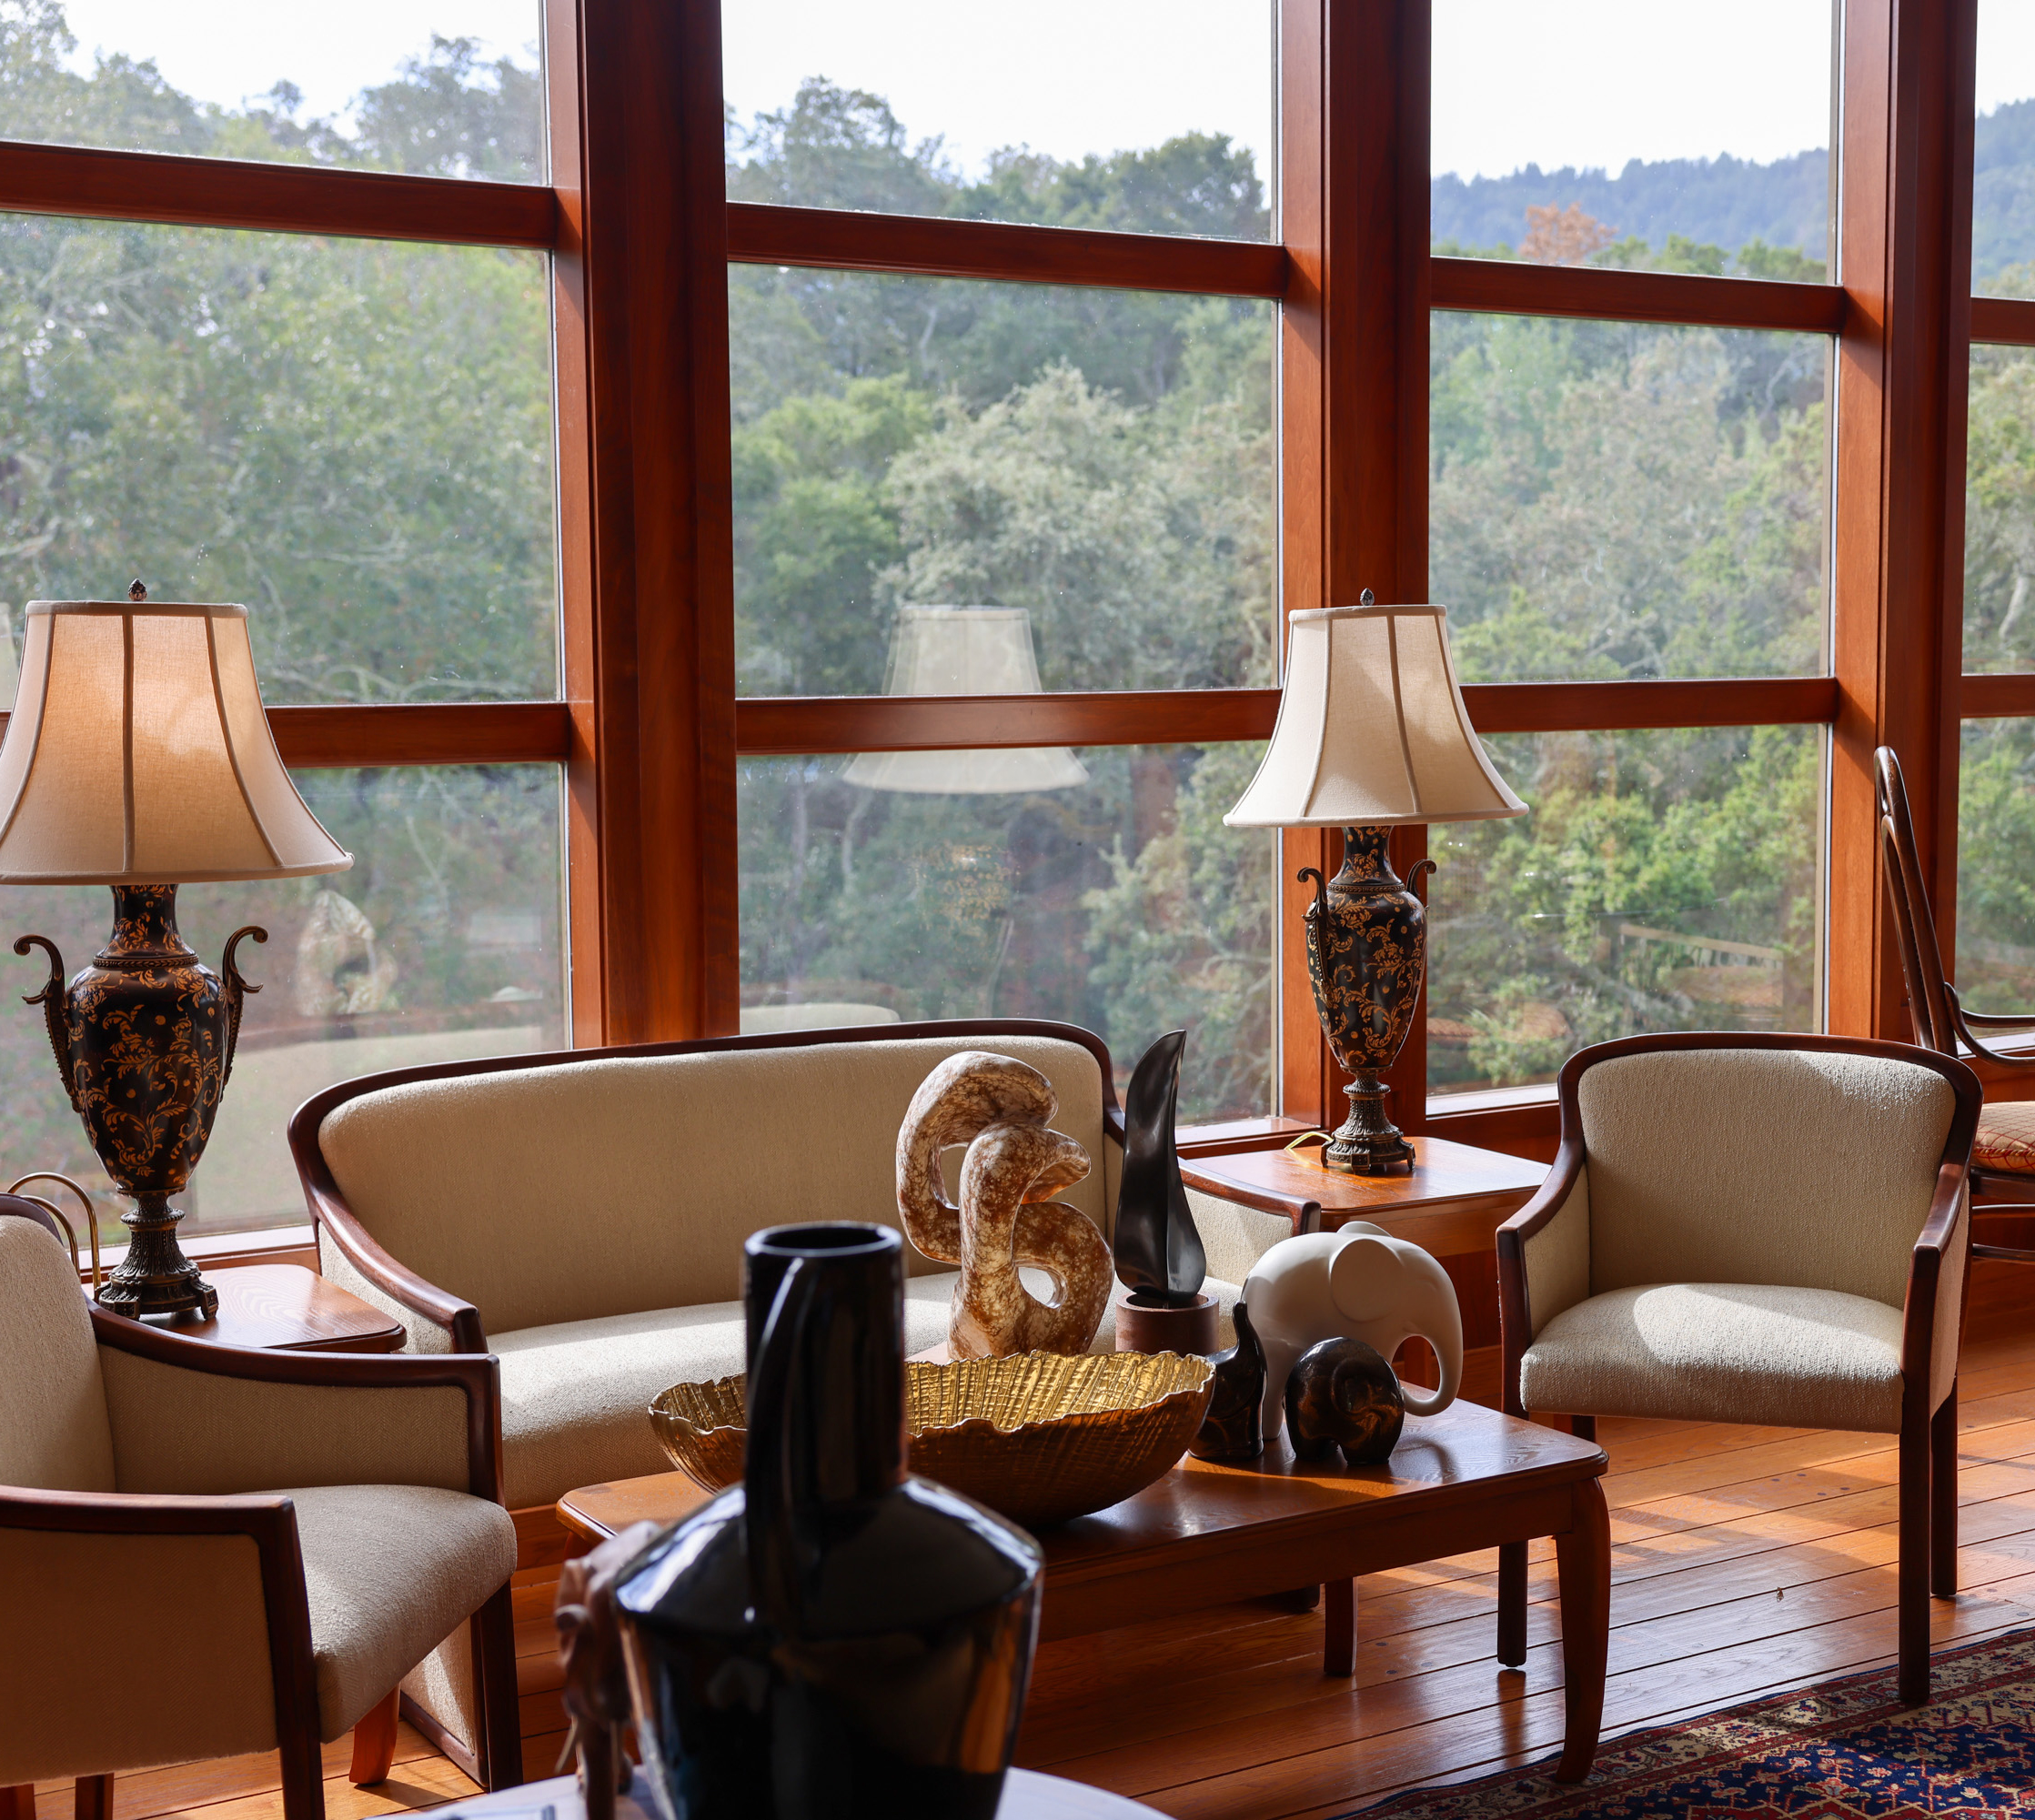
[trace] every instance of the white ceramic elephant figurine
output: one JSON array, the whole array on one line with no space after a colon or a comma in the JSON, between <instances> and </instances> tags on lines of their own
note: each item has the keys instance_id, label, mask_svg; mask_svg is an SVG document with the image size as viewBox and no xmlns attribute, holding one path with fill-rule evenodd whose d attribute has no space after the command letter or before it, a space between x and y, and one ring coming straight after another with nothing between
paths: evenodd
<instances>
[{"instance_id":1,"label":"white ceramic elephant figurine","mask_svg":"<svg viewBox=\"0 0 2035 1820\"><path fill-rule=\"evenodd\" d=\"M1441 1384L1432 1393L1404 1387L1405 1406L1410 1414L1436 1414L1455 1400L1460 1382L1463 1355L1461 1317L1453 1284L1438 1262L1426 1252L1367 1222L1351 1222L1330 1232L1304 1234L1277 1242L1260 1257L1248 1276L1242 1295L1261 1341L1267 1366L1262 1420L1267 1442L1283 1432L1285 1383L1294 1365L1307 1349L1325 1339L1345 1336L1365 1342L1389 1361L1405 1338L1420 1337L1432 1345L1440 1361Z\"/></svg>"}]
</instances>

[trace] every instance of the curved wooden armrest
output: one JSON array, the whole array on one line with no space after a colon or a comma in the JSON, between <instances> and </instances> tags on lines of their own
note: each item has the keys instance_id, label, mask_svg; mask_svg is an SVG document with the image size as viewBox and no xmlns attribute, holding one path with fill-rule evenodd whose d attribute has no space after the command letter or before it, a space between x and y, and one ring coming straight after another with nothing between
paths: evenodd
<instances>
[{"instance_id":1,"label":"curved wooden armrest","mask_svg":"<svg viewBox=\"0 0 2035 1820\"><path fill-rule=\"evenodd\" d=\"M1976 1056L1997 1068L2011 1071L2035 1069L2035 1054L2004 1054L1980 1041L1972 1029L1976 1025L1993 1031L2035 1030L2035 1013L2025 1015L2007 1015L1968 1012L1963 1007L1957 988L1946 981L1943 990L1949 1003L1951 1022L1959 1041Z\"/></svg>"},{"instance_id":2,"label":"curved wooden armrest","mask_svg":"<svg viewBox=\"0 0 2035 1820\"><path fill-rule=\"evenodd\" d=\"M1502 1241L1509 1233L1516 1246L1538 1233L1565 1205L1585 1164L1585 1151L1580 1139L1565 1136L1543 1184L1520 1210L1496 1229L1501 1257L1505 1248Z\"/></svg>"},{"instance_id":3,"label":"curved wooden armrest","mask_svg":"<svg viewBox=\"0 0 2035 1820\"><path fill-rule=\"evenodd\" d=\"M1909 1410L1919 1420L1932 1415L1943 1397L1954 1386L1965 1296L1966 1266L1972 1249L1968 1241L1961 1254L1954 1249L1969 1206L1970 1156L1981 1102L1978 1081L1969 1070L1953 1063L1962 1079L1951 1079L1957 1098L1928 1216L1913 1247L1904 1310L1900 1364L1908 1398L1919 1400Z\"/></svg>"},{"instance_id":4,"label":"curved wooden armrest","mask_svg":"<svg viewBox=\"0 0 2035 1820\"><path fill-rule=\"evenodd\" d=\"M501 1503L499 1365L488 1354L372 1354L264 1350L207 1342L110 1312L94 1304L89 1308L99 1345L175 1368L257 1383L334 1389L416 1390L457 1387L467 1398L467 1460L470 1494Z\"/></svg>"},{"instance_id":5,"label":"curved wooden armrest","mask_svg":"<svg viewBox=\"0 0 2035 1820\"><path fill-rule=\"evenodd\" d=\"M316 1232L328 1233L334 1244L366 1280L401 1306L449 1332L453 1352L482 1354L489 1351L484 1324L474 1306L426 1280L385 1251L352 1213L335 1188L306 1183Z\"/></svg>"},{"instance_id":6,"label":"curved wooden armrest","mask_svg":"<svg viewBox=\"0 0 2035 1820\"><path fill-rule=\"evenodd\" d=\"M1295 1235L1320 1230L1321 1208L1319 1201L1304 1196L1293 1196L1206 1173L1196 1168L1196 1159L1182 1157L1178 1162L1184 1185L1202 1194L1289 1220Z\"/></svg>"}]
</instances>

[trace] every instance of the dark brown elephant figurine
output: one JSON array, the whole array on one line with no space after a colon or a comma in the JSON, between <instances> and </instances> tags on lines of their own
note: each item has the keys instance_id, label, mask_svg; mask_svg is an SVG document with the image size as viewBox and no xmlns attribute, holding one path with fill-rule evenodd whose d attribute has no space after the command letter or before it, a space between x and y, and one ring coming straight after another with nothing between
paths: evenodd
<instances>
[{"instance_id":1,"label":"dark brown elephant figurine","mask_svg":"<svg viewBox=\"0 0 2035 1820\"><path fill-rule=\"evenodd\" d=\"M1284 1396L1287 1428L1296 1458L1324 1459L1340 1446L1349 1465L1373 1465L1387 1460L1402 1433L1405 1411L1399 1383L1389 1363L1371 1345L1345 1336L1324 1340L1303 1353L1288 1377Z\"/></svg>"},{"instance_id":2,"label":"dark brown elephant figurine","mask_svg":"<svg viewBox=\"0 0 2035 1820\"><path fill-rule=\"evenodd\" d=\"M561 1772L568 1755L576 1755L586 1820L613 1820L616 1794L630 1787L634 1770L622 1741L623 1729L631 1723L632 1711L613 1592L623 1573L662 1531L646 1521L630 1526L584 1555L563 1563L553 1607L564 1681L560 1695L571 1725L558 1767Z\"/></svg>"},{"instance_id":3,"label":"dark brown elephant figurine","mask_svg":"<svg viewBox=\"0 0 2035 1820\"><path fill-rule=\"evenodd\" d=\"M1230 1350L1214 1356L1213 1386L1206 1415L1188 1451L1195 1457L1214 1462L1240 1463L1256 1458L1264 1451L1261 1409L1267 1377L1264 1352L1245 1304L1239 1301L1233 1312L1237 1342Z\"/></svg>"}]
</instances>

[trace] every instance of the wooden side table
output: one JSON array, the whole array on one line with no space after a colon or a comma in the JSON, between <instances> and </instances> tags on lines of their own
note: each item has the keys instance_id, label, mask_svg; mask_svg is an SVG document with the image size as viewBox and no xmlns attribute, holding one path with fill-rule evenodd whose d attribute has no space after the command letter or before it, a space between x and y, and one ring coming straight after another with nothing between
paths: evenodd
<instances>
[{"instance_id":1,"label":"wooden side table","mask_svg":"<svg viewBox=\"0 0 2035 1820\"><path fill-rule=\"evenodd\" d=\"M204 1272L219 1296L217 1315L201 1322L156 1317L150 1324L162 1325L181 1335L223 1344L265 1349L330 1352L389 1352L400 1350L406 1336L402 1324L387 1313L299 1264L268 1264L229 1267Z\"/></svg>"},{"instance_id":2,"label":"wooden side table","mask_svg":"<svg viewBox=\"0 0 2035 1820\"><path fill-rule=\"evenodd\" d=\"M1410 1139L1416 1156L1411 1171L1374 1178L1325 1170L1317 1146L1295 1151L1271 1150L1181 1160L1182 1179L1191 1187L1290 1220L1295 1233L1334 1229L1354 1220L1366 1221L1427 1251L1440 1262L1455 1285L1463 1318L1466 1357L1463 1393L1481 1402L1497 1400L1499 1330L1494 1232L1539 1190L1549 1165L1437 1138L1417 1135ZM1438 1382L1426 1347L1412 1342L1401 1374L1425 1384Z\"/></svg>"}]
</instances>

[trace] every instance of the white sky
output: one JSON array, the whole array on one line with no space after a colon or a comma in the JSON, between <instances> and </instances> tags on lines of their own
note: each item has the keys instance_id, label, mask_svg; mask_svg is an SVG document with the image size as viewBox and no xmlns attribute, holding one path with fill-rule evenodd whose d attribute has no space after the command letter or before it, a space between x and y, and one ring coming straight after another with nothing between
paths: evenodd
<instances>
[{"instance_id":1,"label":"white sky","mask_svg":"<svg viewBox=\"0 0 2035 1820\"><path fill-rule=\"evenodd\" d=\"M785 105L802 77L815 75L884 95L914 137L943 136L951 157L972 170L995 147L1022 142L1062 158L1149 145L1187 129L1226 132L1265 159L1271 135L1271 22L1263 0L725 0L723 35L726 92L741 117ZM1622 166L1627 159L1735 155L1766 161L1828 142L1830 0L1709 0L1698 10L1654 0L1436 0L1434 169L1497 175L1526 164ZM535 51L539 0L66 0L83 68L96 48L154 58L173 85L203 99L236 106L286 77L304 91L309 112L333 115L438 35L473 36L523 61ZM1981 0L1978 87L1980 110L2035 93L2035 3Z\"/></svg>"}]
</instances>

